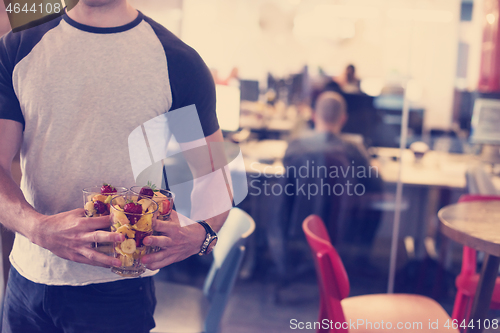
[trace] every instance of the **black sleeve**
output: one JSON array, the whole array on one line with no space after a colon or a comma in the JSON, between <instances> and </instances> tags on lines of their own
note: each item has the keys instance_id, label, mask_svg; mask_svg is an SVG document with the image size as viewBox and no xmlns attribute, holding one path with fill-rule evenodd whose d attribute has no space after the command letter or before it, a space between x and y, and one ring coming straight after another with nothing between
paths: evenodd
<instances>
[{"instance_id":1,"label":"black sleeve","mask_svg":"<svg viewBox=\"0 0 500 333\"><path fill-rule=\"evenodd\" d=\"M172 63L169 67L169 72L173 102L171 110L174 110L186 106L194 104L196 106L203 131L205 136L209 136L219 129L218 119L216 113L216 97L215 84L212 76L208 68L198 54L193 49L193 53L189 54L186 58L181 60L179 64Z\"/></svg>"},{"instance_id":2,"label":"black sleeve","mask_svg":"<svg viewBox=\"0 0 500 333\"><path fill-rule=\"evenodd\" d=\"M216 111L216 103L215 84L209 69L196 51L187 45L165 28L146 16L145 19L152 27L163 46L167 59L167 63L172 94L172 105L170 110L174 110L194 104L196 107L203 131L205 136L209 136L218 130L219 126Z\"/></svg>"},{"instance_id":3,"label":"black sleeve","mask_svg":"<svg viewBox=\"0 0 500 333\"><path fill-rule=\"evenodd\" d=\"M24 129L25 122L18 99L14 91L12 79L14 64L14 60L12 55L9 55L9 50L15 49L16 40L15 40L12 32L11 32L0 38L0 119L7 119L16 121L22 123Z\"/></svg>"}]
</instances>

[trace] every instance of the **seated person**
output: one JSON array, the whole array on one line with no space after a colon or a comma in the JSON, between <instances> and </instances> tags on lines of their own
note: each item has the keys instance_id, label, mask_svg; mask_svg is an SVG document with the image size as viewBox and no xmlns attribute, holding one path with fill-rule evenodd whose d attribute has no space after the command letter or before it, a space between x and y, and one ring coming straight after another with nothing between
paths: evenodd
<instances>
[{"instance_id":1,"label":"seated person","mask_svg":"<svg viewBox=\"0 0 500 333\"><path fill-rule=\"evenodd\" d=\"M360 87L360 80L356 75L355 70L356 70L354 65L350 64L346 67L346 68L343 76L337 79L337 81L342 89L343 93L353 93L351 94L359 93L361 92Z\"/></svg>"},{"instance_id":2,"label":"seated person","mask_svg":"<svg viewBox=\"0 0 500 333\"><path fill-rule=\"evenodd\" d=\"M362 143L351 141L347 136L343 136L341 131L347 120L346 103L341 94L331 91L326 91L318 97L312 117L315 126L313 132L291 142L285 154L284 163L285 167L294 164L298 156L313 156L313 154L322 152L344 158L348 165L340 166L340 171L338 175L340 180L336 182L341 184L350 200L350 209L345 218L346 226L330 226L330 233L332 233L332 241L341 238L356 245L365 252L371 248L380 218L380 212L370 209L370 202L381 193L383 183L377 169L370 165L368 153ZM342 233L340 235L333 235L334 231ZM347 181L351 182L352 187L347 186ZM328 177L333 176L329 169ZM309 162L309 168L314 169ZM324 158L325 163L329 162Z\"/></svg>"},{"instance_id":3,"label":"seated person","mask_svg":"<svg viewBox=\"0 0 500 333\"><path fill-rule=\"evenodd\" d=\"M369 156L363 144L356 139L354 135L344 135L340 132L347 120L346 102L341 95L332 91L326 91L319 96L312 117L314 124L314 132L308 133L302 137L291 142L285 154L285 164L287 159L293 155L302 154L311 150L315 151L336 150L345 154L350 164L355 166L357 172L362 166L367 172L366 177L357 177L357 180L363 184L366 189L366 193L376 193L381 191L382 185L382 181L378 174L368 177L368 172L370 168Z\"/></svg>"}]
</instances>

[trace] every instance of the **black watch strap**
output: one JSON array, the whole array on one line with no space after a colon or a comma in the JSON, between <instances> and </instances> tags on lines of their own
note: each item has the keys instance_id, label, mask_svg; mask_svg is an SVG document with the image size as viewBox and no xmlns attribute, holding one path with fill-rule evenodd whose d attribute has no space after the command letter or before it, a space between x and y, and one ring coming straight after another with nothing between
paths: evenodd
<instances>
[{"instance_id":1,"label":"black watch strap","mask_svg":"<svg viewBox=\"0 0 500 333\"><path fill-rule=\"evenodd\" d=\"M202 220L196 222L203 226L206 232L206 236L204 241L198 254L201 255L208 254L207 250L210 244L215 240L217 240L217 235L215 231L213 230L209 224Z\"/></svg>"},{"instance_id":2,"label":"black watch strap","mask_svg":"<svg viewBox=\"0 0 500 333\"><path fill-rule=\"evenodd\" d=\"M206 233L212 235L212 236L216 236L217 234L215 232L207 222L203 220L200 220L196 222L203 226L206 231Z\"/></svg>"}]
</instances>

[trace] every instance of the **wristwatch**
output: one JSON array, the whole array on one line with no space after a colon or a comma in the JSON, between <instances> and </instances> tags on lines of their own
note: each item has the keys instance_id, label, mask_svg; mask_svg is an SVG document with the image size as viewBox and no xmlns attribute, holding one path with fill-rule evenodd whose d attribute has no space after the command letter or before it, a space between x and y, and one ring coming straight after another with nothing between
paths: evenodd
<instances>
[{"instance_id":1,"label":"wristwatch","mask_svg":"<svg viewBox=\"0 0 500 333\"><path fill-rule=\"evenodd\" d=\"M206 231L206 236L204 241L198 254L199 255L205 255L211 253L217 242L218 238L218 237L215 231L213 230L209 224L202 220L196 222L203 226Z\"/></svg>"}]
</instances>

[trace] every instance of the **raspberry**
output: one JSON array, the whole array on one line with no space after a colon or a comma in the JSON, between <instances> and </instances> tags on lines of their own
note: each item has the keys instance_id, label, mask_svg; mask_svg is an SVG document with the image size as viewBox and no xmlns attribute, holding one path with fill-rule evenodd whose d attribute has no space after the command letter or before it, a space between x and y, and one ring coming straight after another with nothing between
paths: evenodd
<instances>
[{"instance_id":1,"label":"raspberry","mask_svg":"<svg viewBox=\"0 0 500 333\"><path fill-rule=\"evenodd\" d=\"M100 190L101 192L101 194L108 194L115 193L117 192L116 188L115 188L109 184L104 183Z\"/></svg>"},{"instance_id":2,"label":"raspberry","mask_svg":"<svg viewBox=\"0 0 500 333\"><path fill-rule=\"evenodd\" d=\"M143 239L151 233L149 232L145 232L137 230L136 229L135 234L136 247L140 247L143 246Z\"/></svg>"},{"instance_id":3,"label":"raspberry","mask_svg":"<svg viewBox=\"0 0 500 333\"><path fill-rule=\"evenodd\" d=\"M146 186L142 187L139 194L146 197L151 198L154 196L154 192L153 191L150 187Z\"/></svg>"},{"instance_id":4,"label":"raspberry","mask_svg":"<svg viewBox=\"0 0 500 333\"><path fill-rule=\"evenodd\" d=\"M104 214L107 210L107 205L105 204L101 201L95 201L94 204L94 209L95 209L97 214Z\"/></svg>"},{"instance_id":5,"label":"raspberry","mask_svg":"<svg viewBox=\"0 0 500 333\"><path fill-rule=\"evenodd\" d=\"M130 222L133 226L140 218L142 213L142 205L132 202L130 202L124 205L124 211Z\"/></svg>"}]
</instances>

